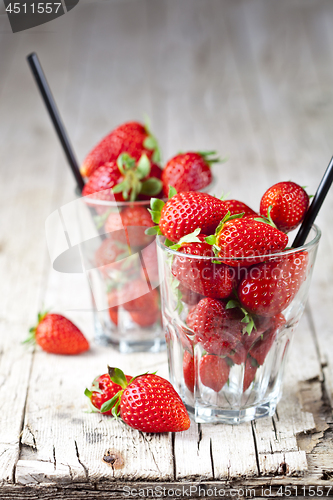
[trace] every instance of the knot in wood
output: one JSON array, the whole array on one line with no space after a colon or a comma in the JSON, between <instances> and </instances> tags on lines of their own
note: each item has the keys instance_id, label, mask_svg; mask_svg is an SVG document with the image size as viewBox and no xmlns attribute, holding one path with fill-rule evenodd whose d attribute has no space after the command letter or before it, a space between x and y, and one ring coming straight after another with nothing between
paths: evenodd
<instances>
[{"instance_id":1,"label":"knot in wood","mask_svg":"<svg viewBox=\"0 0 333 500\"><path fill-rule=\"evenodd\" d=\"M102 459L104 463L105 463L114 469L121 469L124 465L124 460L122 456L118 451L114 450L106 450Z\"/></svg>"}]
</instances>

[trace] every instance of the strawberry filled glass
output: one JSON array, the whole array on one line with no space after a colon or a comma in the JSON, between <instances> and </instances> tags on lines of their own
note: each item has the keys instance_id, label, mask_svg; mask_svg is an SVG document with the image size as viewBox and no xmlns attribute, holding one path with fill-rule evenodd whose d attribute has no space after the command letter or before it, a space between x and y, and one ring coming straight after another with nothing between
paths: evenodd
<instances>
[{"instance_id":1,"label":"strawberry filled glass","mask_svg":"<svg viewBox=\"0 0 333 500\"><path fill-rule=\"evenodd\" d=\"M80 248L83 265L91 289L95 329L95 340L100 344L111 345L122 352L148 351L157 352L165 348L165 340L161 325L160 299L156 242L154 237L145 234L145 230L153 224L148 210L149 202L144 200L131 202L94 199L86 196L80 206L79 225L82 234Z\"/></svg>"},{"instance_id":2,"label":"strawberry filled glass","mask_svg":"<svg viewBox=\"0 0 333 500\"><path fill-rule=\"evenodd\" d=\"M170 379L195 422L219 422L237 424L273 414L282 393L283 375L290 343L305 306L320 236L319 227L313 226L305 244L298 248L290 248L288 235L251 214L230 216L230 207L224 206L229 212L224 218L222 202L217 199L215 209L204 213L222 216L222 221L214 231L210 230L207 216L203 214L205 200L214 203L210 198L202 198L195 209L203 228L190 233L187 227L182 234L167 234L163 227L178 202L176 195L168 207L164 206L159 217L159 227L163 235L156 237L161 285L162 311L168 354ZM183 224L175 222L171 231L182 231ZM182 206L186 209L188 200L182 199Z\"/></svg>"}]
</instances>

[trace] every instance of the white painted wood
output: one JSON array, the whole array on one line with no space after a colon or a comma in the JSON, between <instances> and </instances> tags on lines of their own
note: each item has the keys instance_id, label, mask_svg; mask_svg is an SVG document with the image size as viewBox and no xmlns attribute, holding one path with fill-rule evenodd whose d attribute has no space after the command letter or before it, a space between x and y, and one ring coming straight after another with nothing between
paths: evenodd
<instances>
[{"instance_id":1,"label":"white painted wood","mask_svg":"<svg viewBox=\"0 0 333 500\"><path fill-rule=\"evenodd\" d=\"M283 398L273 419L257 420L253 434L250 423L239 427L200 425L178 435L144 435L100 415L85 413L86 404L83 389L111 363L131 373L158 369L159 374L167 377L166 355L124 356L93 344L90 352L75 358L51 356L19 345L42 303L68 315L93 342L89 289L83 276L52 271L45 247L44 220L53 210L74 199L74 184L24 58L33 49L39 54L80 161L90 147L117 124L129 119L141 119L145 111L152 117L153 130L161 140L165 160L183 149L217 149L222 156L229 155L228 163L213 168L218 178L214 192L219 195L222 190L258 209L260 196L271 183L290 178L308 186L313 194L332 153L333 108L332 79L333 37L331 28L333 8L328 0L265 2L261 0L224 1L216 0L159 0L155 2L127 0L123 2L81 2L71 13L45 26L11 35L6 18L0 17L0 83L1 179L4 189L1 196L2 228L0 259L1 347L0 368L0 481L7 484L14 480L20 485L61 484L68 487L75 481L137 481L253 480L260 473L282 483L281 473L303 475L304 482L321 481L324 470L331 470L332 456L328 412L323 417L322 379L329 399L333 402L333 355L331 309L333 291L331 282L333 238L331 230L332 196L330 192L318 220L323 232L308 308L294 339ZM125 465L117 470L102 461L106 450L120 451Z\"/></svg>"}]
</instances>

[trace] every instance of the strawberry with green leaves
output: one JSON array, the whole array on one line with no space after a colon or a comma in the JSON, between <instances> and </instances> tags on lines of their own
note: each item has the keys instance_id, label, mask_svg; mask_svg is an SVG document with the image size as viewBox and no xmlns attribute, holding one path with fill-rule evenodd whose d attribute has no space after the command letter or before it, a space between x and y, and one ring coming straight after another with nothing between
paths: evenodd
<instances>
[{"instance_id":1,"label":"strawberry with green leaves","mask_svg":"<svg viewBox=\"0 0 333 500\"><path fill-rule=\"evenodd\" d=\"M89 153L84 160L80 169L81 173L84 177L90 177L98 168L106 163L116 161L120 154L126 153L138 161L144 152L153 162L159 163L160 159L160 155L157 141L150 131L148 123L144 125L137 122L128 122L119 126L100 141Z\"/></svg>"},{"instance_id":2,"label":"strawberry with green leaves","mask_svg":"<svg viewBox=\"0 0 333 500\"><path fill-rule=\"evenodd\" d=\"M222 263L219 263L214 257L213 247L205 242L206 235L199 235L199 228L191 234L179 239L179 243L169 247L172 249L178 250L178 252L174 257L172 263L171 271L174 277L179 281L181 285L194 292L200 295L215 298L226 298L231 294L233 287L233 274L231 269ZM187 255L194 256L189 258ZM185 254L183 258L182 254Z\"/></svg>"},{"instance_id":3,"label":"strawberry with green leaves","mask_svg":"<svg viewBox=\"0 0 333 500\"><path fill-rule=\"evenodd\" d=\"M177 194L172 187L169 192L169 200L165 203L161 199L152 198L150 212L154 223L159 225L148 230L146 234L162 234L170 241L176 243L183 237L193 232L199 227L202 233L209 235L213 234L220 221L227 213L223 201L206 193L191 191Z\"/></svg>"},{"instance_id":4,"label":"strawberry with green leaves","mask_svg":"<svg viewBox=\"0 0 333 500\"><path fill-rule=\"evenodd\" d=\"M242 214L231 215L227 213L220 223L216 230L215 235L205 239L214 246L217 256L225 263L231 266L247 266L265 260L265 255L281 251L286 248L288 241L288 236L276 228L269 219L249 216L244 218Z\"/></svg>"},{"instance_id":5,"label":"strawberry with green leaves","mask_svg":"<svg viewBox=\"0 0 333 500\"><path fill-rule=\"evenodd\" d=\"M89 204L89 198L96 200L107 201L133 201L138 199L139 195L149 195L149 197L158 195L162 190L162 183L160 179L151 176L152 166L150 161L144 152L137 162L137 160L126 153L122 153L118 158L98 167L89 178L83 189L82 195L86 197Z\"/></svg>"},{"instance_id":6,"label":"strawberry with green leaves","mask_svg":"<svg viewBox=\"0 0 333 500\"><path fill-rule=\"evenodd\" d=\"M155 374L145 374L137 376L128 381L121 369L109 367L108 371L112 382L122 387L110 400L105 402L100 409L103 414L111 410L113 417L119 417L128 425L133 428L143 432L155 433L168 432L179 432L187 430L190 426L190 420L184 404L170 382L163 378Z\"/></svg>"},{"instance_id":7,"label":"strawberry with green leaves","mask_svg":"<svg viewBox=\"0 0 333 500\"><path fill-rule=\"evenodd\" d=\"M38 314L38 324L29 330L30 334L25 343L36 343L45 351L49 353L65 355L74 355L82 353L89 349L89 343L81 331L67 318L62 315L47 312Z\"/></svg>"},{"instance_id":8,"label":"strawberry with green leaves","mask_svg":"<svg viewBox=\"0 0 333 500\"><path fill-rule=\"evenodd\" d=\"M263 195L260 202L260 214L266 216L269 208L271 207L270 215L276 226L282 231L286 233L295 229L303 220L309 205L309 196L303 188L294 182L289 181L287 182L280 182L270 187Z\"/></svg>"},{"instance_id":9,"label":"strawberry with green leaves","mask_svg":"<svg viewBox=\"0 0 333 500\"><path fill-rule=\"evenodd\" d=\"M306 277L308 258L307 252L300 252L296 253L290 253L272 260L255 265L245 278L238 284L238 297L243 307L247 309L250 313L262 316L275 316L285 310L295 297Z\"/></svg>"},{"instance_id":10,"label":"strawberry with green leaves","mask_svg":"<svg viewBox=\"0 0 333 500\"><path fill-rule=\"evenodd\" d=\"M84 393L89 399L94 407L95 408L100 411L103 404L111 399L121 390L121 386L113 382L110 378L109 374L106 373L95 378L89 390L88 387ZM127 382L129 382L133 377L126 375ZM103 414L112 414L112 408Z\"/></svg>"},{"instance_id":11,"label":"strawberry with green leaves","mask_svg":"<svg viewBox=\"0 0 333 500\"><path fill-rule=\"evenodd\" d=\"M205 354L207 355L202 356L199 363L199 374L201 382L203 385L212 389L216 392L219 392L224 386L227 382L229 377L230 367L226 359L215 355Z\"/></svg>"},{"instance_id":12,"label":"strawberry with green leaves","mask_svg":"<svg viewBox=\"0 0 333 500\"><path fill-rule=\"evenodd\" d=\"M220 162L220 159L216 157L216 151L208 151L206 152L192 152L180 153L169 160L165 166L162 173L163 190L165 195L167 196L171 185L177 192L198 191L208 186L212 181L212 173L210 168L213 163Z\"/></svg>"}]
</instances>

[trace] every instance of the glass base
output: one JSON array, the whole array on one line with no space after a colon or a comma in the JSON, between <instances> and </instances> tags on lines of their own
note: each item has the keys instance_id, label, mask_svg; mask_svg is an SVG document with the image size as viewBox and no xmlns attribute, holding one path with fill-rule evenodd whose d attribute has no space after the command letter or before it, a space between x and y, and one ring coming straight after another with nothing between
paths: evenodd
<instances>
[{"instance_id":1,"label":"glass base","mask_svg":"<svg viewBox=\"0 0 333 500\"><path fill-rule=\"evenodd\" d=\"M155 353L163 351L166 349L166 343L164 335L160 337L155 336L151 331L148 338L144 336L139 339L130 339L122 338L116 326L112 328L107 327L103 328L96 314L94 320L95 334L95 342L100 345L105 346L110 346L124 354L140 352L150 352ZM130 336L135 338L135 334Z\"/></svg>"},{"instance_id":2,"label":"glass base","mask_svg":"<svg viewBox=\"0 0 333 500\"><path fill-rule=\"evenodd\" d=\"M196 405L196 408L185 403L186 408L192 420L198 423L222 423L235 425L261 418L274 415L278 400L274 398L274 400L251 407L232 410L208 407Z\"/></svg>"}]
</instances>

